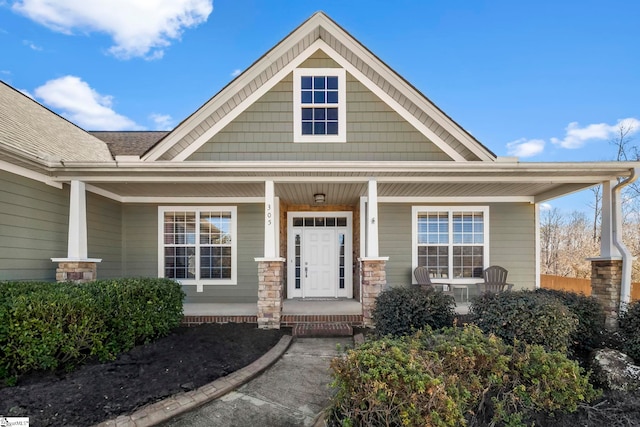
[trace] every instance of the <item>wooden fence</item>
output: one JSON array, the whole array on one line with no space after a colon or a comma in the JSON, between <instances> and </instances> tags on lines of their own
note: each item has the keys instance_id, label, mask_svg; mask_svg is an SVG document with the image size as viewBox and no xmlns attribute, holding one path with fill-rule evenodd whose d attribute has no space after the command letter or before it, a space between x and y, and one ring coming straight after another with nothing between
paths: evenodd
<instances>
[{"instance_id":1,"label":"wooden fence","mask_svg":"<svg viewBox=\"0 0 640 427\"><path fill-rule=\"evenodd\" d=\"M542 288L571 291L578 293L582 292L586 295L591 295L591 279L585 279L546 275L540 275L540 284ZM640 300L640 283L632 283L631 294L631 301Z\"/></svg>"}]
</instances>

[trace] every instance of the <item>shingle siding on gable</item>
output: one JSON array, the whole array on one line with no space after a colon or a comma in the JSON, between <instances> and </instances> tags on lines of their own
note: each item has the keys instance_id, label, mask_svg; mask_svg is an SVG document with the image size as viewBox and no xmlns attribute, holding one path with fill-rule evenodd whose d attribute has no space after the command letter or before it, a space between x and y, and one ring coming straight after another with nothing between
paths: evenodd
<instances>
[{"instance_id":1,"label":"shingle siding on gable","mask_svg":"<svg viewBox=\"0 0 640 427\"><path fill-rule=\"evenodd\" d=\"M337 52L390 96L430 129L448 143L467 160L478 160L477 156L459 142L443 128L437 124L426 114L412 102L400 91L395 88L387 81L370 67L369 65L347 48L328 32L322 28L320 32L320 37Z\"/></svg>"},{"instance_id":2,"label":"shingle siding on gable","mask_svg":"<svg viewBox=\"0 0 640 427\"><path fill-rule=\"evenodd\" d=\"M224 104L211 114L159 158L163 160L170 160L177 156L193 142L269 79L293 60L299 53L303 51L319 38L324 41L410 113L459 153L467 160L478 160L478 157L413 103L399 90L393 86L363 60L347 48L322 27L317 27L268 66L257 76L242 88ZM301 66L311 68L334 67L339 66L325 52L319 51L312 54ZM433 158L435 147L421 154L419 159L412 160L451 160L443 152ZM289 154L283 158L272 155L251 160L301 160L306 158ZM327 160L343 160L345 151L352 150L331 146L335 149L334 158L323 158ZM409 155L398 158L384 158L377 154L372 160L410 160ZM194 153L189 160L214 160L205 155ZM292 132L277 138L279 142L286 142L293 137ZM247 135L245 142L249 143L260 142L254 135ZM273 142L277 131L267 130L270 134L265 142ZM233 155L229 157L222 156L217 160L241 160L243 156L237 159ZM373 147L373 152L382 153L386 150L382 147ZM280 117L274 117L276 123L285 124ZM200 148L199 153L206 153L212 149ZM283 80L269 92L277 91L276 87L287 81ZM371 142L383 142L377 138L372 138ZM298 148L299 152L310 150L309 148ZM391 132L390 128L385 128L382 132ZM397 142L397 137L392 140L384 142ZM327 147L319 149L324 152L328 151ZM224 138L213 140L220 143ZM227 132L232 123L223 130ZM279 111L286 111L280 107ZM348 127L347 132L352 132ZM228 149L221 147L223 151Z\"/></svg>"},{"instance_id":3,"label":"shingle siding on gable","mask_svg":"<svg viewBox=\"0 0 640 427\"><path fill-rule=\"evenodd\" d=\"M198 150L188 160L194 161L263 161L267 160L322 161L342 160L397 161L443 161L451 159L352 76L347 75L347 143L293 143L293 112L292 75L289 75ZM305 65L312 67L336 65L332 60L316 56L306 61Z\"/></svg>"}]
</instances>

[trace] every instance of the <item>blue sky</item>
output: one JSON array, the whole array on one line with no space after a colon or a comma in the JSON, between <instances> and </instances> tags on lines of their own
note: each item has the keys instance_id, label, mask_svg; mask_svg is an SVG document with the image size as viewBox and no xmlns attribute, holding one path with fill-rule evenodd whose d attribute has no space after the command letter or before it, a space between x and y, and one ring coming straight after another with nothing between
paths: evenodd
<instances>
[{"instance_id":1,"label":"blue sky","mask_svg":"<svg viewBox=\"0 0 640 427\"><path fill-rule=\"evenodd\" d=\"M556 0L520 1L444 0L395 2L343 0L330 1L228 0L0 0L0 78L87 130L169 129L175 126L317 10L327 14L499 156L518 155L522 161L579 161L615 159L615 150L609 142L621 120L634 127L633 141L640 143L640 3L632 0ZM566 198L557 205L577 207L586 197Z\"/></svg>"}]
</instances>

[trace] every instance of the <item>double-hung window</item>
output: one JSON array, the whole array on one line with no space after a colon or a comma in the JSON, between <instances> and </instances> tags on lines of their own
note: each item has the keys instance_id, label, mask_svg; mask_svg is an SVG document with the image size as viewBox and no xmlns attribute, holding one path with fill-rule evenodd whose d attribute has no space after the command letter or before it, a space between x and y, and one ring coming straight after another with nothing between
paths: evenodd
<instances>
[{"instance_id":1,"label":"double-hung window","mask_svg":"<svg viewBox=\"0 0 640 427\"><path fill-rule=\"evenodd\" d=\"M323 68L321 69L296 69L293 74L294 82L294 142L346 142L346 85L345 78L346 74L344 69Z\"/></svg>"},{"instance_id":2,"label":"double-hung window","mask_svg":"<svg viewBox=\"0 0 640 427\"><path fill-rule=\"evenodd\" d=\"M488 207L413 207L413 267L426 266L432 278L448 280L481 278L483 270L488 265L489 253Z\"/></svg>"},{"instance_id":3,"label":"double-hung window","mask_svg":"<svg viewBox=\"0 0 640 427\"><path fill-rule=\"evenodd\" d=\"M202 289L201 285L212 284L236 284L236 244L237 238L236 215L236 207L225 207L159 207L159 276L179 280L182 284L198 284L198 290Z\"/></svg>"}]
</instances>

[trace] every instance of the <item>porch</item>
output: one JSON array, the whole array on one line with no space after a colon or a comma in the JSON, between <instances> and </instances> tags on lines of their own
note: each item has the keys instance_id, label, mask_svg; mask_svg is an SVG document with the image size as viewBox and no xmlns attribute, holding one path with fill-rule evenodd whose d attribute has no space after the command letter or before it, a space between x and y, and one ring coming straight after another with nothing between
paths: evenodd
<instances>
[{"instance_id":1,"label":"porch","mask_svg":"<svg viewBox=\"0 0 640 427\"><path fill-rule=\"evenodd\" d=\"M363 327L362 304L354 299L291 299L283 301L281 327L292 327L297 324L306 323L344 323L354 327ZM184 325L191 326L203 323L257 323L257 303L184 303ZM459 314L467 314L469 309L469 302L456 301L455 311Z\"/></svg>"}]
</instances>

